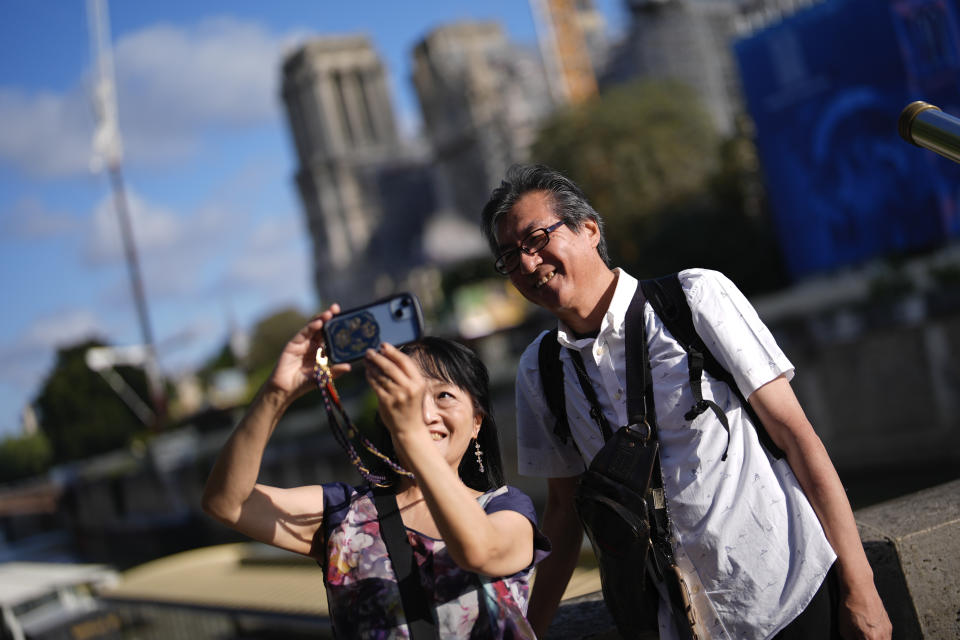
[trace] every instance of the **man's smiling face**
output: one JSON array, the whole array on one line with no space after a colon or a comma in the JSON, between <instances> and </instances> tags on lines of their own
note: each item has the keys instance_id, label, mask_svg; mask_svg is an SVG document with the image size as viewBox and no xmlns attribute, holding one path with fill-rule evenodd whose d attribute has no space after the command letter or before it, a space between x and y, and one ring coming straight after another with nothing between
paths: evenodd
<instances>
[{"instance_id":1,"label":"man's smiling face","mask_svg":"<svg viewBox=\"0 0 960 640\"><path fill-rule=\"evenodd\" d=\"M605 266L596 249L600 237L596 222L587 219L577 232L563 224L550 233L549 243L533 256L520 251L520 265L508 275L517 290L530 301L560 316L567 311L576 311L585 291L578 291L578 284L589 285L596 269L605 270ZM524 194L497 223L497 241L501 252L518 247L530 232L553 225L560 219L554 210L551 198L547 192L534 191Z\"/></svg>"}]
</instances>

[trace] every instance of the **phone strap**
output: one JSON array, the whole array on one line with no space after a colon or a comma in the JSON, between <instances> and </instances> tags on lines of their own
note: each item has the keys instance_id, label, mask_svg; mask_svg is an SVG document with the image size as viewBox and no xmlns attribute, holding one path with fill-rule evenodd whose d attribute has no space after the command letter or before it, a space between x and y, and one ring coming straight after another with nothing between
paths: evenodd
<instances>
[{"instance_id":1,"label":"phone strap","mask_svg":"<svg viewBox=\"0 0 960 640\"><path fill-rule=\"evenodd\" d=\"M364 462L353 441L357 439L364 449L376 457L396 474L413 479L414 475L382 452L358 430L343 407L331 376L328 359L320 346L317 351L314 375L323 399L330 426L336 440L346 452L351 462L365 480L375 487L386 487L391 485L391 478L387 475L373 472Z\"/></svg>"},{"instance_id":2,"label":"phone strap","mask_svg":"<svg viewBox=\"0 0 960 640\"><path fill-rule=\"evenodd\" d=\"M436 625L433 619L420 578L413 550L409 542L399 509L395 494L389 491L375 490L373 494L382 536L397 580L404 613L412 640L437 639Z\"/></svg>"}]
</instances>

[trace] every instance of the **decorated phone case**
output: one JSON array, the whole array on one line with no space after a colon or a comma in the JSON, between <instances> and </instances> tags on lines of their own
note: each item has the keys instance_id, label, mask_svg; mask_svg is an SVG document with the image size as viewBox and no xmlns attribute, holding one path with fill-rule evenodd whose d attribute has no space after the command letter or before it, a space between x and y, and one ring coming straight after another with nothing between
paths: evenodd
<instances>
[{"instance_id":1,"label":"decorated phone case","mask_svg":"<svg viewBox=\"0 0 960 640\"><path fill-rule=\"evenodd\" d=\"M367 349L377 349L382 342L388 342L396 347L421 338L423 322L421 306L416 296L410 293L401 293L394 296L376 301L368 305L344 311L334 317L323 327L325 342L332 363L348 362L361 358Z\"/></svg>"}]
</instances>

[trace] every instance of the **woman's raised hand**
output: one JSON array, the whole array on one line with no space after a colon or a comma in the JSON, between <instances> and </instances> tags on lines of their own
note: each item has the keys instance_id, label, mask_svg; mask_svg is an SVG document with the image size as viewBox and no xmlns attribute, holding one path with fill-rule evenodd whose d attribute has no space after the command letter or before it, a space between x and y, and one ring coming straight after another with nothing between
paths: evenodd
<instances>
[{"instance_id":1,"label":"woman's raised hand","mask_svg":"<svg viewBox=\"0 0 960 640\"><path fill-rule=\"evenodd\" d=\"M301 396L315 386L314 370L316 363L316 351L323 343L322 326L341 310L339 305L334 303L328 309L313 317L285 346L267 382L272 388L295 398ZM338 364L331 366L331 375L335 378L350 370L350 364Z\"/></svg>"},{"instance_id":2,"label":"woman's raised hand","mask_svg":"<svg viewBox=\"0 0 960 640\"><path fill-rule=\"evenodd\" d=\"M367 380L378 397L380 414L388 429L395 434L407 428L423 429L423 399L426 388L426 383L418 365L413 359L389 343L383 343L378 351L368 350L365 356Z\"/></svg>"}]
</instances>

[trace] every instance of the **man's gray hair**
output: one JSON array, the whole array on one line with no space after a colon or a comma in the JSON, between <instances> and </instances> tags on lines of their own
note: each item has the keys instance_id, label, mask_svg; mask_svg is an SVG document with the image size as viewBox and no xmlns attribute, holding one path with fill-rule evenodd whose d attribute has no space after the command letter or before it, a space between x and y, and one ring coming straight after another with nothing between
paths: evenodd
<instances>
[{"instance_id":1,"label":"man's gray hair","mask_svg":"<svg viewBox=\"0 0 960 640\"><path fill-rule=\"evenodd\" d=\"M538 164L528 165L517 164L510 167L499 187L495 188L483 209L481 224L484 235L494 255L499 254L499 245L496 235L496 227L503 215L507 214L521 197L527 193L539 191L546 193L550 201L554 213L571 230L578 232L586 220L590 219L597 223L600 233L600 241L596 249L605 263L610 267L610 262L604 232L604 223L601 217L592 207L579 187L571 180L560 172L547 166Z\"/></svg>"}]
</instances>

